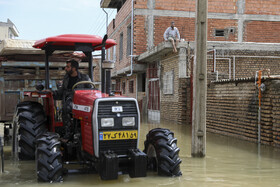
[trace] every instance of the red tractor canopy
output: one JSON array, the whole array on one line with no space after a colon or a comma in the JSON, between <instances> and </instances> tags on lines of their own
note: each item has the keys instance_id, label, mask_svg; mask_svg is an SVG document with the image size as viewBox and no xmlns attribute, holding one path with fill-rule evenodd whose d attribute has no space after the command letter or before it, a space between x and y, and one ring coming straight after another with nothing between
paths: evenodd
<instances>
[{"instance_id":1,"label":"red tractor canopy","mask_svg":"<svg viewBox=\"0 0 280 187\"><path fill-rule=\"evenodd\" d=\"M45 70L46 68L45 75L45 80L46 78L45 87L47 89L49 89L49 62L48 58L55 50L68 51L82 51L88 58L89 63L88 70L90 79L93 81L92 55L92 52L98 50L102 50L102 60L105 59L105 49L107 49L115 45L117 45L116 44L115 40L109 39L107 39L107 35L105 35L103 39L99 36L94 35L78 34L63 34L65 35L61 35L50 37L36 41L34 45L32 46L35 48L39 48L43 50L45 50Z\"/></svg>"},{"instance_id":2,"label":"red tractor canopy","mask_svg":"<svg viewBox=\"0 0 280 187\"><path fill-rule=\"evenodd\" d=\"M77 49L77 45L80 44L90 44L92 45L88 45L92 47L92 51L101 50L102 46L102 42L103 38L99 36L94 35L78 34L63 34L65 35L61 35L50 37L36 41L33 47L43 49L47 48L51 46L55 49L58 50L69 50L78 51ZM107 49L115 45L117 45L116 44L115 40L109 39L107 39L106 42L105 48Z\"/></svg>"}]
</instances>

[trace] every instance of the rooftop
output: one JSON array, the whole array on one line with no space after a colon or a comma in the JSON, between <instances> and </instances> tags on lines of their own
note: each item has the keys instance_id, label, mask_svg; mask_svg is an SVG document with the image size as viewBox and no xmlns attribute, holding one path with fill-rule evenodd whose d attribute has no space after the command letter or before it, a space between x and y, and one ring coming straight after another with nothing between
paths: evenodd
<instances>
[{"instance_id":1,"label":"rooftop","mask_svg":"<svg viewBox=\"0 0 280 187\"><path fill-rule=\"evenodd\" d=\"M100 5L101 8L117 8L119 10L126 1L127 0L101 0Z\"/></svg>"},{"instance_id":2,"label":"rooftop","mask_svg":"<svg viewBox=\"0 0 280 187\"><path fill-rule=\"evenodd\" d=\"M213 41L209 41L208 40L207 45L208 50L212 50L214 46L216 50L231 50L233 51L238 50L245 51L243 50L254 51L276 51L280 52L280 44L278 43L263 43L243 42L233 42ZM170 42L165 42L165 41L139 55L137 59L140 62L151 62L159 59L165 55L170 52L172 52L172 46ZM180 41L177 47L178 48L187 48L189 44L191 49L195 49L195 42Z\"/></svg>"},{"instance_id":3,"label":"rooftop","mask_svg":"<svg viewBox=\"0 0 280 187\"><path fill-rule=\"evenodd\" d=\"M9 19L7 19L7 22L0 22L0 27L9 27L13 33L14 35L14 36L18 37L19 36L19 32L13 22Z\"/></svg>"}]
</instances>

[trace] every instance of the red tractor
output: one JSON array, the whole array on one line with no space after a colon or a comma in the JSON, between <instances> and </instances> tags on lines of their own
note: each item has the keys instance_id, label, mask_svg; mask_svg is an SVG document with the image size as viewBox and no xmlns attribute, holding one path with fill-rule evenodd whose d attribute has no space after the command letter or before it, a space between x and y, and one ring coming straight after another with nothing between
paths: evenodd
<instances>
[{"instance_id":1,"label":"red tractor","mask_svg":"<svg viewBox=\"0 0 280 187\"><path fill-rule=\"evenodd\" d=\"M13 127L13 152L19 159L24 160L35 159L38 181L49 182L58 182L63 180L63 174L73 171L65 168L67 164L79 164L84 167L78 171L86 170L94 170L98 172L102 179L106 180L117 179L119 174L129 174L130 177L145 177L147 169L151 169L155 171L160 175L171 176L177 176L181 175L180 166L179 149L176 144L177 140L172 132L167 129L156 128L152 130L147 134L144 152L138 149L140 131L140 115L137 100L133 98L129 98L115 95L110 93L110 83L111 85L110 69L113 63L105 62L105 49L109 48L116 45L115 40L107 39L107 35L103 38L91 35L59 35L61 36L51 37L37 41L33 47L45 50L45 88L42 84L35 88L39 91L25 92L24 96L32 98L38 98L38 101L25 101L18 104L15 113ZM77 84L93 84L93 82L79 82L73 86L72 111L73 135L68 142L63 142L60 138L63 134L63 123L57 120L56 115L60 112L56 110L55 104L49 83L49 57L55 50L64 51L82 51L87 57L89 62L88 69L90 79L93 80L92 56L92 52L98 50L102 50L102 70L101 91L95 89L94 85L90 88L86 89L82 89L76 88Z\"/></svg>"}]
</instances>

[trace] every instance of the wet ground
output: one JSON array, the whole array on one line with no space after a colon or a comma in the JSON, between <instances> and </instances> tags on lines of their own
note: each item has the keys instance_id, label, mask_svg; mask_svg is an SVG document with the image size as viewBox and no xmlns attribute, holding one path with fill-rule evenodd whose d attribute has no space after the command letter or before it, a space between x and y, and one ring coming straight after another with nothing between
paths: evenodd
<instances>
[{"instance_id":1,"label":"wet ground","mask_svg":"<svg viewBox=\"0 0 280 187\"><path fill-rule=\"evenodd\" d=\"M180 158L182 159L181 170L183 174L181 177L159 177L156 173L148 172L147 178L131 178L127 175L123 175L119 176L118 180L108 181L102 181L97 174L75 174L64 176L64 183L52 184L50 186L65 186L69 187L74 186L123 186L121 187L130 186L148 187L165 186L187 187L194 186L234 186L280 186L280 149L275 149L265 146L258 147L256 144L227 137L214 134L207 133L207 149L205 158L191 158L191 137L190 128L185 126L170 123L152 124L142 123L140 143L140 149L143 149L143 144L145 136L150 129L159 127L171 129L175 134L175 136L178 140L178 147L180 147ZM37 183L35 171L35 165L34 161L22 161L18 162L12 161L10 155L11 147L5 146L5 172L0 175L0 187L13 186L25 186L32 187L38 186L40 187L49 186L51 184Z\"/></svg>"}]
</instances>

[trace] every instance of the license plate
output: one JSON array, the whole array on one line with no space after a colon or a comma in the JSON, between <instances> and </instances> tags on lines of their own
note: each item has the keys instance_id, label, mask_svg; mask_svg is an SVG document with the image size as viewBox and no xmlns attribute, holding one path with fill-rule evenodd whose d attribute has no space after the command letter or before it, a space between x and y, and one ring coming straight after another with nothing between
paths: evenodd
<instances>
[{"instance_id":1,"label":"license plate","mask_svg":"<svg viewBox=\"0 0 280 187\"><path fill-rule=\"evenodd\" d=\"M123 112L123 110L122 106L112 106L112 112Z\"/></svg>"},{"instance_id":2,"label":"license plate","mask_svg":"<svg viewBox=\"0 0 280 187\"><path fill-rule=\"evenodd\" d=\"M99 135L99 140L118 140L133 139L137 139L138 135L138 131L136 130L132 131L112 131L100 132Z\"/></svg>"}]
</instances>

